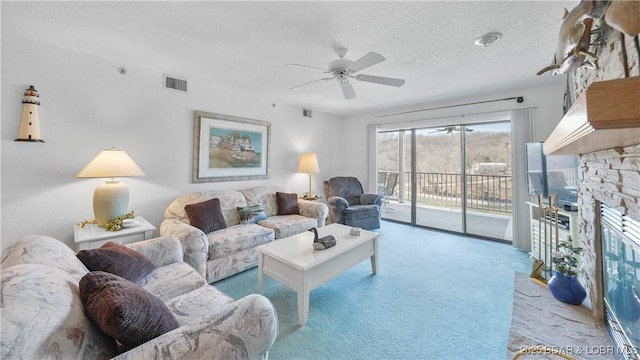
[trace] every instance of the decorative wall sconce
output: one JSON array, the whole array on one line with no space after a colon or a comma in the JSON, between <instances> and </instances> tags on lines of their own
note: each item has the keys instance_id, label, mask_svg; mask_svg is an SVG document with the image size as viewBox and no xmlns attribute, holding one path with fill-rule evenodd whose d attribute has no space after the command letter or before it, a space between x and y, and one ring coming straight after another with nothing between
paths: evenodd
<instances>
[{"instance_id":1,"label":"decorative wall sconce","mask_svg":"<svg viewBox=\"0 0 640 360\"><path fill-rule=\"evenodd\" d=\"M22 101L23 107L19 131L18 138L14 141L37 142L45 143L45 141L41 139L38 108L40 104L38 91L37 91L32 84L24 93L24 97Z\"/></svg>"}]
</instances>

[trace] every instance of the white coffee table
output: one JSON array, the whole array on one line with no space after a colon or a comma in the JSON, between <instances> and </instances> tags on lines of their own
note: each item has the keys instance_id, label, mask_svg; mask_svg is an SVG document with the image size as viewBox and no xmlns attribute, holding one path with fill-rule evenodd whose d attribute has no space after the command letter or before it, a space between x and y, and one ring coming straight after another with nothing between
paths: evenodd
<instances>
[{"instance_id":1,"label":"white coffee table","mask_svg":"<svg viewBox=\"0 0 640 360\"><path fill-rule=\"evenodd\" d=\"M256 247L258 254L258 285L260 293L264 293L263 274L281 282L290 288L297 292L298 305L298 321L300 326L305 326L308 320L310 291L328 282L343 272L370 257L373 275L377 273L378 249L378 233L362 230L360 235L350 235L351 227L339 224L331 224L318 229L320 238L331 234L338 240L336 246L325 250L315 250L312 245L314 237L313 232L306 232L278 240Z\"/></svg>"}]
</instances>

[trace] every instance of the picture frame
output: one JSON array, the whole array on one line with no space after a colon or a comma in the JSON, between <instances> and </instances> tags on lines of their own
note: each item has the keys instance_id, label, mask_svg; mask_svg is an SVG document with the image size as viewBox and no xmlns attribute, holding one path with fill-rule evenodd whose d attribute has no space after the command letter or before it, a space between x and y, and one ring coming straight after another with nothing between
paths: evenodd
<instances>
[{"instance_id":1,"label":"picture frame","mask_svg":"<svg viewBox=\"0 0 640 360\"><path fill-rule=\"evenodd\" d=\"M193 183L233 181L237 181L269 178L271 126L270 122L201 111L194 111L193 167Z\"/></svg>"}]
</instances>

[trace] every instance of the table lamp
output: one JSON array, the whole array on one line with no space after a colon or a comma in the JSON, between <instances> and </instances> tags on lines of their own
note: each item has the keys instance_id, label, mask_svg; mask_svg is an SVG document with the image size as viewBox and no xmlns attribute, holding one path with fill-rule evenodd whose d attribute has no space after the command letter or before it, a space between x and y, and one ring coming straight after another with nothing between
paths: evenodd
<instances>
[{"instance_id":1,"label":"table lamp","mask_svg":"<svg viewBox=\"0 0 640 360\"><path fill-rule=\"evenodd\" d=\"M309 190L306 197L312 197L311 184L311 173L320 173L317 157L315 153L303 153L301 156L298 169L298 172L303 173L307 173L309 177Z\"/></svg>"},{"instance_id":2,"label":"table lamp","mask_svg":"<svg viewBox=\"0 0 640 360\"><path fill-rule=\"evenodd\" d=\"M129 198L129 193L128 186L114 178L119 177L145 176L142 171L128 155L125 151L113 148L103 150L81 171L77 174L76 178L109 178L105 183L98 186L95 190L93 198L93 207L96 223L101 226L114 219L127 213Z\"/></svg>"}]
</instances>

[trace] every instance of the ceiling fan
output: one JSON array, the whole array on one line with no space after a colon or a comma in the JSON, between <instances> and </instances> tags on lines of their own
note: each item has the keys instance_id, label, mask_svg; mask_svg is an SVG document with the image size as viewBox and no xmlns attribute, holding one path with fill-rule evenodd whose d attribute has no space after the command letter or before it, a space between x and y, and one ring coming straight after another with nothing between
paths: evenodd
<instances>
[{"instance_id":1,"label":"ceiling fan","mask_svg":"<svg viewBox=\"0 0 640 360\"><path fill-rule=\"evenodd\" d=\"M337 48L335 50L339 58L330 62L327 70L305 65L295 64L285 64L287 65L310 69L322 72L332 76L319 79L296 86L289 90L295 90L318 82L336 79L341 86L345 99L352 99L357 96L349 79L397 87L403 86L405 80L401 79L362 74L355 74L361 71L385 60L383 56L374 52L370 52L355 61L352 61L346 58L348 54L348 49L344 48Z\"/></svg>"},{"instance_id":2,"label":"ceiling fan","mask_svg":"<svg viewBox=\"0 0 640 360\"><path fill-rule=\"evenodd\" d=\"M454 131L461 131L461 127L457 126L445 126L447 127L440 128L430 132L431 133L446 132L446 134L450 134ZM465 131L470 132L474 130L470 128L465 128Z\"/></svg>"}]
</instances>

